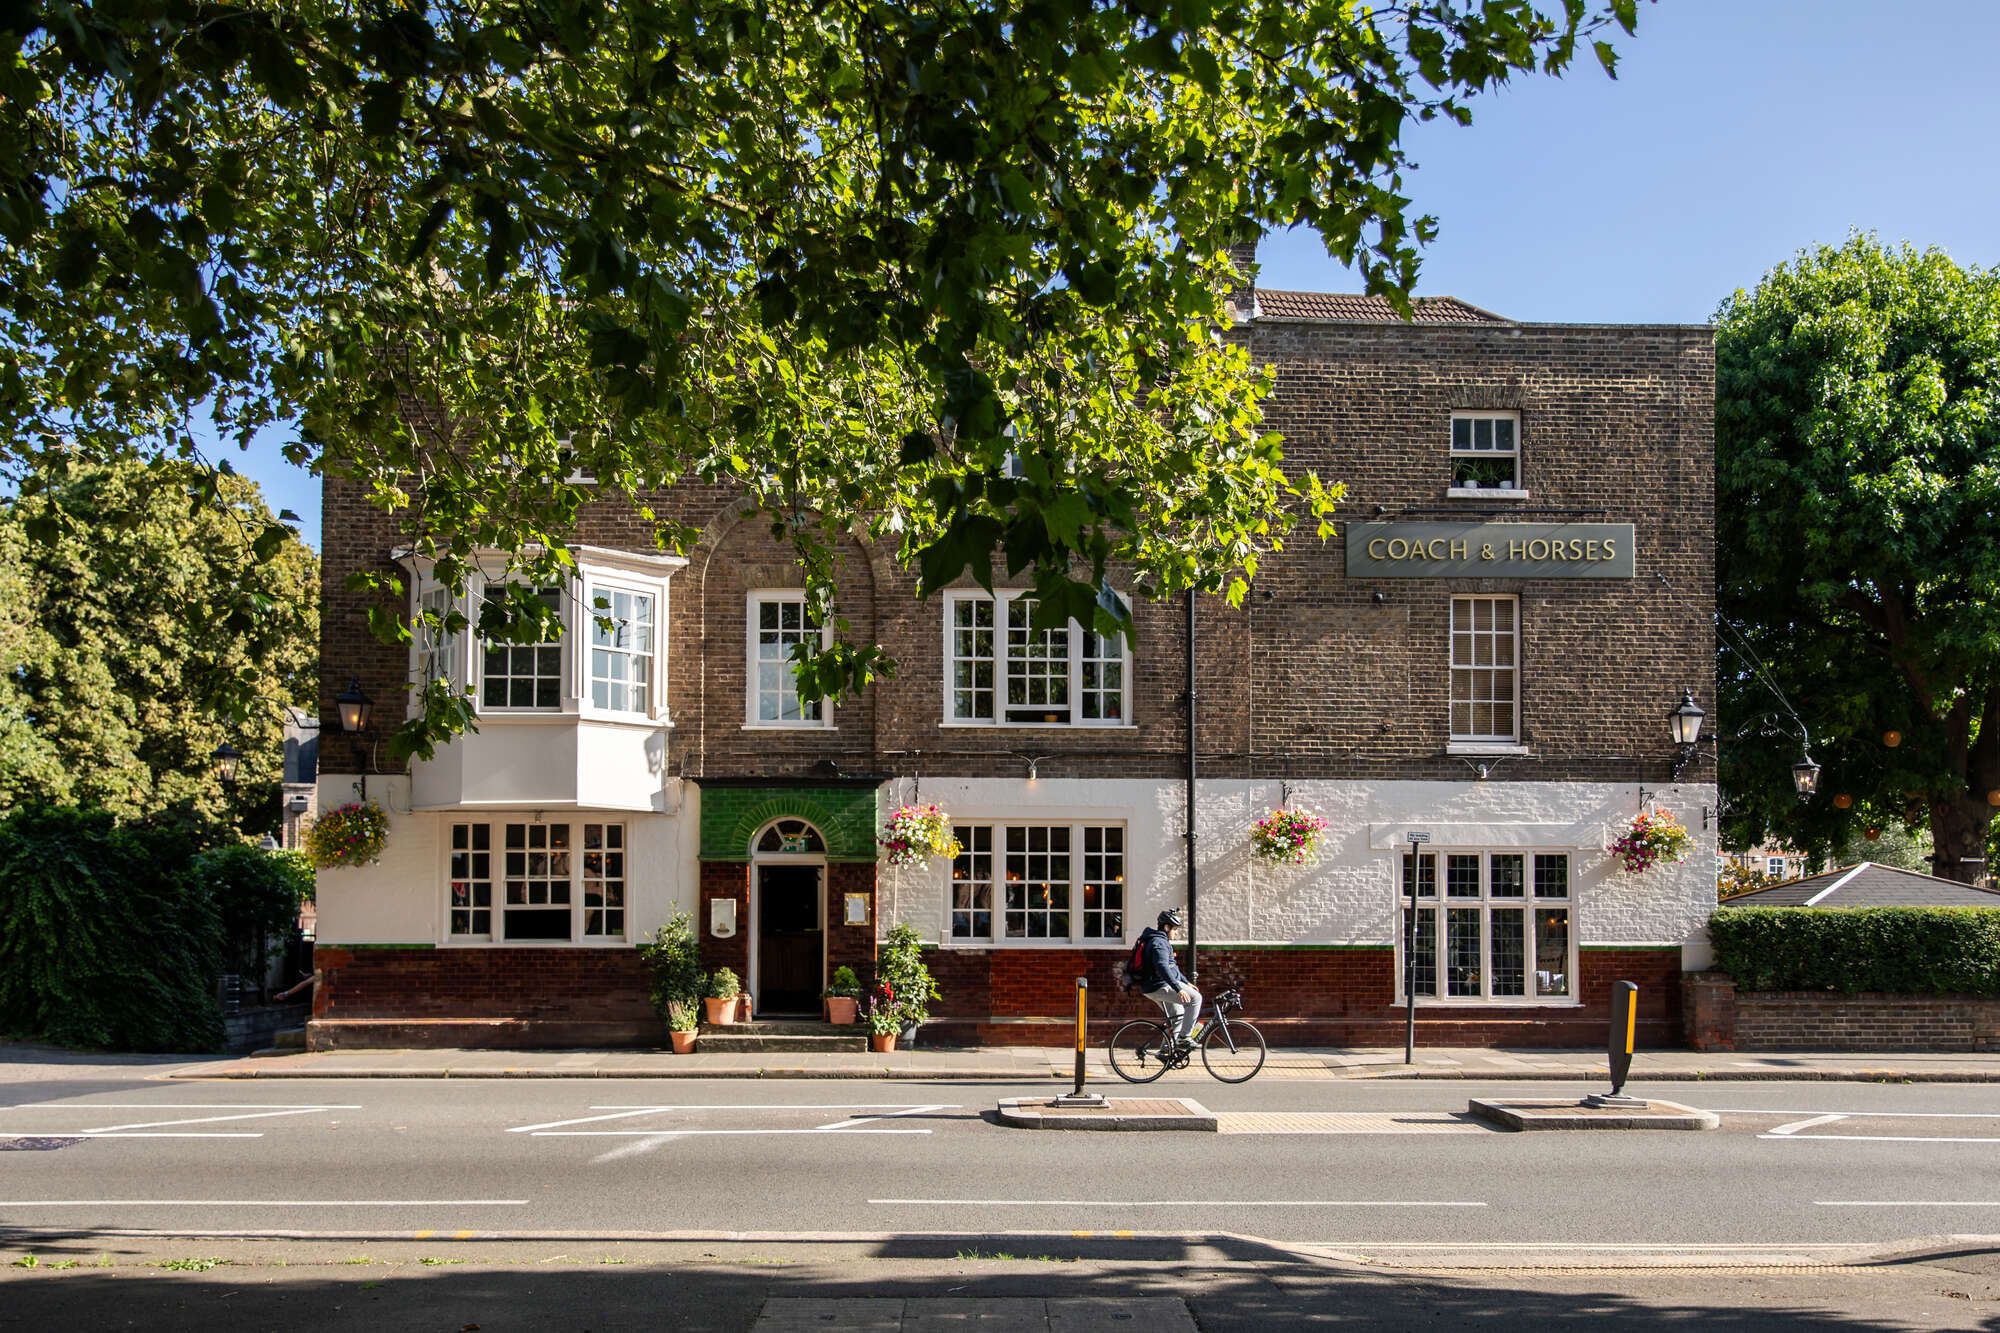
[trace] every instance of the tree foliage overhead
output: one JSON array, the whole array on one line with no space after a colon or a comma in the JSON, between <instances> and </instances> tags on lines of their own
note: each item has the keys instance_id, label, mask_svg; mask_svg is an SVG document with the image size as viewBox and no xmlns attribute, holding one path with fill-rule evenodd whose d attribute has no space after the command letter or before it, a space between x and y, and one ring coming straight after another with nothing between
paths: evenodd
<instances>
[{"instance_id":1,"label":"tree foliage overhead","mask_svg":"<svg viewBox=\"0 0 2000 1333\"><path fill-rule=\"evenodd\" d=\"M1722 650L1723 779L1732 803L1724 834L1732 845L1753 845L1770 835L1822 856L1869 827L1929 826L1941 874L1966 881L1978 875L2000 806L2000 274L1957 265L1939 250L1888 249L1869 237L1804 252L1722 306L1717 345L1718 607L1810 729L1812 754L1824 767L1816 798L1800 804L1784 770L1799 757L1800 735L1742 652Z\"/></svg>"},{"instance_id":2,"label":"tree foliage overhead","mask_svg":"<svg viewBox=\"0 0 2000 1333\"><path fill-rule=\"evenodd\" d=\"M94 805L125 819L180 806L235 823L276 809L273 787L281 778L283 709L289 704L312 708L317 698L318 560L276 521L251 483L236 477L218 478L178 461L75 463L51 455L25 476L24 494L0 504L0 809L29 802ZM244 755L234 793L221 790L213 771L213 752L227 739ZM236 703L233 715L213 712L218 699ZM274 529L280 540L257 549Z\"/></svg>"},{"instance_id":3,"label":"tree foliage overhead","mask_svg":"<svg viewBox=\"0 0 2000 1333\"><path fill-rule=\"evenodd\" d=\"M929 590L967 573L990 581L993 553L1036 582L1043 620L1117 618L1096 596L1109 561L1130 562L1143 594L1202 587L1238 596L1299 509L1324 523L1338 488L1286 473L1259 411L1266 380L1226 338L1227 247L1275 226L1309 225L1377 291L1405 300L1433 222L1408 213L1401 136L1412 119L1470 120L1470 99L1517 74L1564 71L1582 43L1610 70L1609 32L1634 28L1638 0L1406 0L1367 10L1336 0L772 0L612 5L590 0L408 5L130 0L114 5L27 0L0 31L0 294L0 413L14 458L56 448L188 450L197 408L238 439L271 421L299 421L294 461L364 483L454 582L474 548L502 548L539 576L558 572L576 508L592 493L644 498L689 478L745 487L797 549L822 610L830 608L829 537L858 527L893 540ZM801 673L809 690L851 688L884 665L872 646L840 644ZM465 721L436 690L416 743ZM538 611L525 598L481 611L494 632ZM645 511L668 546L691 538L676 516Z\"/></svg>"}]
</instances>

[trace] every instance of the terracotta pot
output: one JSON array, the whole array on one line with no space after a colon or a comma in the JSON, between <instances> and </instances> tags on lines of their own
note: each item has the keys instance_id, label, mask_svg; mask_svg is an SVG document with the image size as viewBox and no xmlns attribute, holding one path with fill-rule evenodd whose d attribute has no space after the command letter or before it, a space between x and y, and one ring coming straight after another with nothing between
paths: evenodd
<instances>
[{"instance_id":1,"label":"terracotta pot","mask_svg":"<svg viewBox=\"0 0 2000 1333\"><path fill-rule=\"evenodd\" d=\"M857 1022L858 1012L858 997L829 996L825 998L825 1007L828 1021L835 1025L851 1025Z\"/></svg>"},{"instance_id":2,"label":"terracotta pot","mask_svg":"<svg viewBox=\"0 0 2000 1333\"><path fill-rule=\"evenodd\" d=\"M740 1008L739 997L732 996L726 998L704 997L707 1021L714 1026L735 1025Z\"/></svg>"},{"instance_id":3,"label":"terracotta pot","mask_svg":"<svg viewBox=\"0 0 2000 1333\"><path fill-rule=\"evenodd\" d=\"M698 1031L690 1030L688 1031L670 1031L670 1037L673 1051L677 1054L688 1054L694 1051L698 1035Z\"/></svg>"},{"instance_id":4,"label":"terracotta pot","mask_svg":"<svg viewBox=\"0 0 2000 1333\"><path fill-rule=\"evenodd\" d=\"M886 1053L895 1051L897 1039L896 1034L879 1035L871 1034L870 1039L871 1051L878 1053Z\"/></svg>"}]
</instances>

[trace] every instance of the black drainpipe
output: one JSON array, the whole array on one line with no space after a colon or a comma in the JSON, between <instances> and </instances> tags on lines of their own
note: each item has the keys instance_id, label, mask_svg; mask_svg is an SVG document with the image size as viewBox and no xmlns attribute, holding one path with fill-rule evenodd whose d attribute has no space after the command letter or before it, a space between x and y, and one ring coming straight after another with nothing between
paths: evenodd
<instances>
[{"instance_id":1,"label":"black drainpipe","mask_svg":"<svg viewBox=\"0 0 2000 1333\"><path fill-rule=\"evenodd\" d=\"M1195 591L1191 589L1185 593L1186 704L1186 789L1185 793L1188 967L1190 981L1198 979L1197 932L1197 857L1196 802L1197 752L1196 725L1196 672Z\"/></svg>"}]
</instances>

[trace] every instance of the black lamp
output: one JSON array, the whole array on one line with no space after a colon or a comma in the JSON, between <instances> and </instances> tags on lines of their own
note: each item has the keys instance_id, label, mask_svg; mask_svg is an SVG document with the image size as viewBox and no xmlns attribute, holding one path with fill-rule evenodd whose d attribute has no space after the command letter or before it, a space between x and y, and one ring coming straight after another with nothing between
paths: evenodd
<instances>
[{"instance_id":1,"label":"black lamp","mask_svg":"<svg viewBox=\"0 0 2000 1333\"><path fill-rule=\"evenodd\" d=\"M358 675L353 675L346 689L336 697L342 732L352 734L364 731L368 724L372 703L359 684Z\"/></svg>"},{"instance_id":2,"label":"black lamp","mask_svg":"<svg viewBox=\"0 0 2000 1333\"><path fill-rule=\"evenodd\" d=\"M1670 733L1677 749L1672 772L1672 780L1678 782L1684 770L1692 760L1706 713L1696 704L1691 689L1684 689L1683 701L1669 714Z\"/></svg>"},{"instance_id":3,"label":"black lamp","mask_svg":"<svg viewBox=\"0 0 2000 1333\"><path fill-rule=\"evenodd\" d=\"M1803 753L1801 759L1791 766L1792 779L1798 796L1801 801L1809 801L1817 791L1821 768L1811 757L1809 753Z\"/></svg>"},{"instance_id":4,"label":"black lamp","mask_svg":"<svg viewBox=\"0 0 2000 1333\"><path fill-rule=\"evenodd\" d=\"M214 772L219 783L226 789L233 787L236 779L242 753L225 740L214 752Z\"/></svg>"}]
</instances>

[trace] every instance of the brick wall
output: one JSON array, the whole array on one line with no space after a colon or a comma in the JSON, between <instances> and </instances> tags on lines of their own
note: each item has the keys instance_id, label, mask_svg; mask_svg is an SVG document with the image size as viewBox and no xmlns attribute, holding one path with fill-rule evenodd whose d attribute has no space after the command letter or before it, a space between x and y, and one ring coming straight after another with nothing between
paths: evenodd
<instances>
[{"instance_id":1,"label":"brick wall","mask_svg":"<svg viewBox=\"0 0 2000 1333\"><path fill-rule=\"evenodd\" d=\"M1120 988L1115 975L1123 950L990 950L928 949L924 956L943 993L925 1030L927 1041L1043 1045L1069 1045L1076 977L1089 979L1094 1040L1131 1018L1158 1016L1150 1001ZM1272 1045L1397 1046L1404 1040L1404 1011L1395 1001L1394 952L1378 948L1231 948L1204 949L1198 986L1207 997L1232 988L1242 990L1247 1003L1242 1015L1256 1023ZM1638 1039L1643 1049L1678 1046L1682 1020L1677 949L1582 951L1579 1006L1418 1006L1418 1042L1433 1047L1490 1045L1593 1048L1603 1044L1608 1034L1610 985L1617 980L1633 980L1640 988Z\"/></svg>"},{"instance_id":2,"label":"brick wall","mask_svg":"<svg viewBox=\"0 0 2000 1333\"><path fill-rule=\"evenodd\" d=\"M1970 996L1932 996L1865 993L1739 991L1725 974L1709 973L1689 978L1690 1045L1699 1050L1787 1051L1791 1050L1893 1052L2000 1051L2000 999Z\"/></svg>"},{"instance_id":3,"label":"brick wall","mask_svg":"<svg viewBox=\"0 0 2000 1333\"><path fill-rule=\"evenodd\" d=\"M650 1008L645 967L631 948L556 948L406 949L321 946L314 955L322 980L316 989L309 1041L315 1049L361 1046L655 1045L663 1028Z\"/></svg>"}]
</instances>

